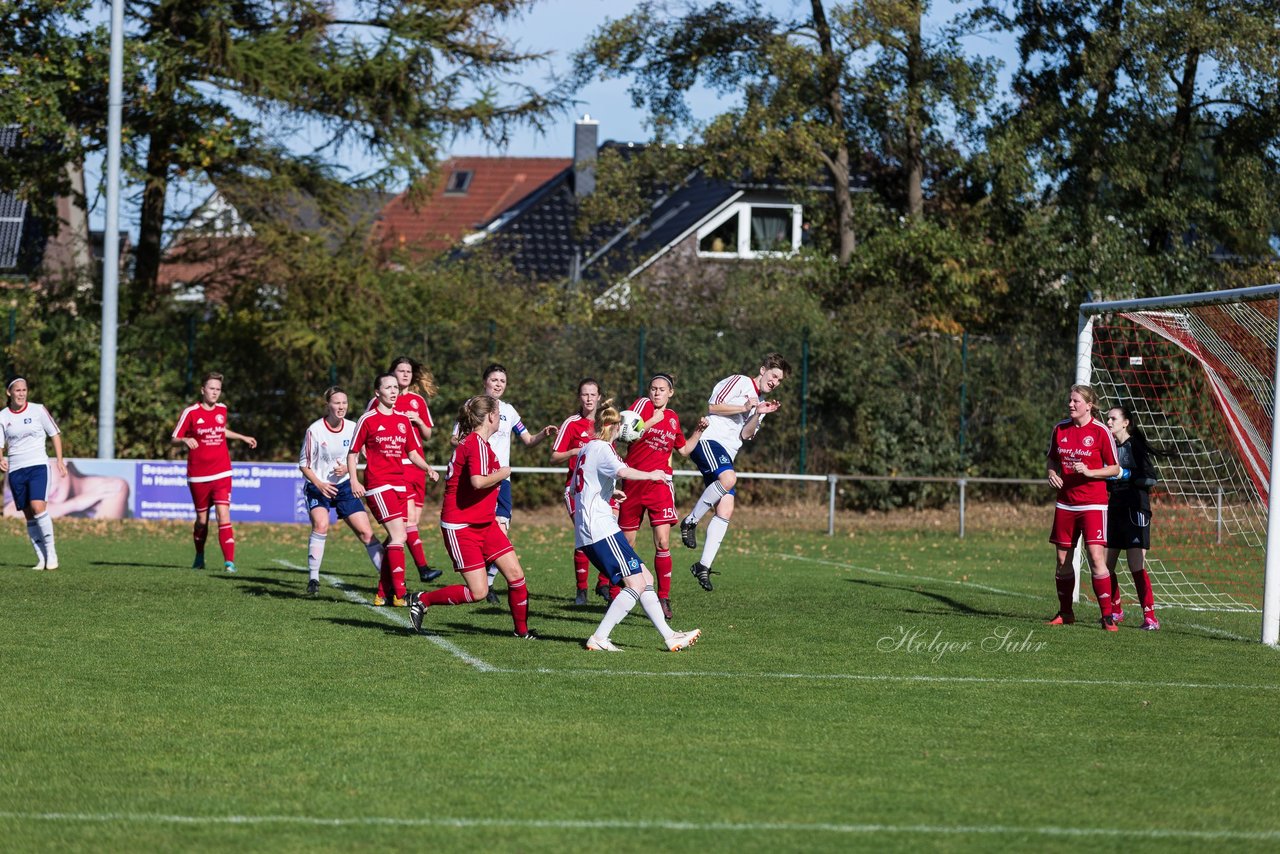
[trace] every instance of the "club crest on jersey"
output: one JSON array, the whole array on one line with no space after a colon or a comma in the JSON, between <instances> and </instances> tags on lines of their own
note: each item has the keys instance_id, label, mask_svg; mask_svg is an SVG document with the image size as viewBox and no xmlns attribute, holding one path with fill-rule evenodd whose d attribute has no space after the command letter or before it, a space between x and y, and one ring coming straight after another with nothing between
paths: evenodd
<instances>
[{"instance_id":1,"label":"club crest on jersey","mask_svg":"<svg viewBox=\"0 0 1280 854\"><path fill-rule=\"evenodd\" d=\"M633 556L628 559L628 566L633 572L638 571L639 567L639 560Z\"/></svg>"},{"instance_id":2,"label":"club crest on jersey","mask_svg":"<svg viewBox=\"0 0 1280 854\"><path fill-rule=\"evenodd\" d=\"M404 424L400 423L396 425L399 433L404 434L406 433L406 428Z\"/></svg>"},{"instance_id":3,"label":"club crest on jersey","mask_svg":"<svg viewBox=\"0 0 1280 854\"><path fill-rule=\"evenodd\" d=\"M1086 447L1091 447L1095 444L1095 440L1093 436L1084 436L1082 439L1082 444Z\"/></svg>"},{"instance_id":4,"label":"club crest on jersey","mask_svg":"<svg viewBox=\"0 0 1280 854\"><path fill-rule=\"evenodd\" d=\"M221 425L225 422L225 417L220 413L215 416L215 422Z\"/></svg>"},{"instance_id":5,"label":"club crest on jersey","mask_svg":"<svg viewBox=\"0 0 1280 854\"><path fill-rule=\"evenodd\" d=\"M418 403L416 399L409 399L409 405L416 410L418 407Z\"/></svg>"}]
</instances>

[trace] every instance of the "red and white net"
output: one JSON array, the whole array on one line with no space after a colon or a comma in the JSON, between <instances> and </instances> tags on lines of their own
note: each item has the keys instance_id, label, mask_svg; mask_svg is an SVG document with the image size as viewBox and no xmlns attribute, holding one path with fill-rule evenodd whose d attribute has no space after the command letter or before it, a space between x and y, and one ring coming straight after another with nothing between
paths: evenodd
<instances>
[{"instance_id":1,"label":"red and white net","mask_svg":"<svg viewBox=\"0 0 1280 854\"><path fill-rule=\"evenodd\" d=\"M1101 315L1093 320L1092 383L1104 406L1128 405L1149 442L1172 453L1155 459L1160 481L1152 491L1151 547L1147 563L1157 604L1205 610L1259 611L1264 571L1277 335L1277 299Z\"/></svg>"}]
</instances>

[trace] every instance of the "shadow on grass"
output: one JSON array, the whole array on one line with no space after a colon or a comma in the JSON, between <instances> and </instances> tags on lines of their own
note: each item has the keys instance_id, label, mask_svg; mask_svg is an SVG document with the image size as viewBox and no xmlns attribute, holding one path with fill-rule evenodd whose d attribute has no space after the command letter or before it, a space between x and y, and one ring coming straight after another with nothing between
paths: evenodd
<instances>
[{"instance_id":1,"label":"shadow on grass","mask_svg":"<svg viewBox=\"0 0 1280 854\"><path fill-rule=\"evenodd\" d=\"M230 573L219 570L208 571L211 578L217 578L229 581L247 582L278 587L295 587L299 580L290 578L282 579L269 576L247 575L242 572Z\"/></svg>"},{"instance_id":2,"label":"shadow on grass","mask_svg":"<svg viewBox=\"0 0 1280 854\"><path fill-rule=\"evenodd\" d=\"M89 566L106 567L130 567L147 568L176 569L199 572L203 570L192 570L189 564L149 563L121 561L90 561Z\"/></svg>"},{"instance_id":3,"label":"shadow on grass","mask_svg":"<svg viewBox=\"0 0 1280 854\"><path fill-rule=\"evenodd\" d=\"M484 636L509 639L515 642L513 627L499 629L477 626L471 623L454 622L439 624L431 624L424 622L424 632L430 633L455 635L460 637L471 636ZM544 642L582 644L586 637L550 634L542 631L536 623L537 619L536 615L530 615L530 627L538 636L536 643ZM438 631L442 625L448 628L448 632Z\"/></svg>"},{"instance_id":4,"label":"shadow on grass","mask_svg":"<svg viewBox=\"0 0 1280 854\"><path fill-rule=\"evenodd\" d=\"M849 583L883 590L900 591L929 599L941 605L945 610L940 609L924 610L904 608L904 613L923 614L941 614L950 613L975 616L1004 617L1014 619L1024 619L1028 617L1025 613L977 608L967 603L947 595L904 585L858 579L848 579Z\"/></svg>"},{"instance_id":5,"label":"shadow on grass","mask_svg":"<svg viewBox=\"0 0 1280 854\"><path fill-rule=\"evenodd\" d=\"M404 627L377 620L370 620L336 617L317 617L316 620L338 626L379 631L386 635L411 635L410 631Z\"/></svg>"}]
</instances>

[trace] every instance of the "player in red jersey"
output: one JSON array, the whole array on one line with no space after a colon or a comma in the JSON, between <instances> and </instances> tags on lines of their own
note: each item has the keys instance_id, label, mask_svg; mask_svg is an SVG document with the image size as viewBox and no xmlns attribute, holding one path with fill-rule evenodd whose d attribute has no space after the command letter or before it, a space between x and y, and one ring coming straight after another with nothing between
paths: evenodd
<instances>
[{"instance_id":1,"label":"player in red jersey","mask_svg":"<svg viewBox=\"0 0 1280 854\"><path fill-rule=\"evenodd\" d=\"M700 419L693 433L685 440L678 414L667 407L674 393L674 379L670 374L660 373L651 378L647 397L640 398L629 408L643 419L645 428L639 439L630 444L624 461L628 467L642 471L662 471L666 478L660 482L625 480L621 486L626 496L620 507L619 526L628 541L634 548L643 515L648 512L655 548L654 568L657 581L657 593L665 618L672 619L670 599L672 562L670 550L670 527L679 521L675 506L671 457L674 450L687 458L696 447L708 423L705 417Z\"/></svg>"},{"instance_id":2,"label":"player in red jersey","mask_svg":"<svg viewBox=\"0 0 1280 854\"><path fill-rule=\"evenodd\" d=\"M435 396L437 389L433 376L424 366L407 356L400 356L393 360L387 371L397 378L399 392L394 409L408 418L417 431L424 447L431 436L434 425L429 408L429 400ZM417 567L420 580L425 583L438 578L444 573L430 568L419 533L419 520L425 500L426 481L425 473L410 464L406 458L406 506L405 510L406 528L406 545ZM370 400L367 409L372 409L376 404L376 397Z\"/></svg>"},{"instance_id":3,"label":"player in red jersey","mask_svg":"<svg viewBox=\"0 0 1280 854\"><path fill-rule=\"evenodd\" d=\"M1088 555L1094 591L1100 607L1102 627L1108 631L1117 631L1112 612L1110 575L1106 565L1107 497L1106 479L1120 474L1114 438L1109 430L1097 417L1097 398L1090 385L1072 385L1068 400L1068 418L1058 423L1053 430L1047 456L1047 475L1049 483L1058 491L1051 541L1056 547L1056 566L1055 577L1060 609L1049 625L1071 624L1075 621L1073 610L1075 575L1069 560L1077 536L1083 536Z\"/></svg>"},{"instance_id":4,"label":"player in red jersey","mask_svg":"<svg viewBox=\"0 0 1280 854\"><path fill-rule=\"evenodd\" d=\"M577 392L579 407L576 413L568 417L557 429L555 442L550 457L552 463L568 463L565 485L567 490L573 473L574 463L581 448L594 438L594 428L595 416L600 397L598 382L592 378L584 378L579 383ZM581 549L575 549L573 555L576 589L574 605L586 605L590 563ZM597 585L597 591L607 595L609 587L608 581L600 574Z\"/></svg>"},{"instance_id":5,"label":"player in red jersey","mask_svg":"<svg viewBox=\"0 0 1280 854\"><path fill-rule=\"evenodd\" d=\"M410 621L415 632L420 632L424 614L430 606L471 603L484 600L489 592L488 565L495 564L507 581L509 602L516 638L537 639L527 625L528 593L523 570L504 529L497 521L498 486L510 473L510 466L500 464L488 440L499 429L499 401L490 395L481 395L465 401L460 410L458 420L458 441L448 468L441 514L441 529L447 552L464 582L410 597Z\"/></svg>"},{"instance_id":6,"label":"player in red jersey","mask_svg":"<svg viewBox=\"0 0 1280 854\"><path fill-rule=\"evenodd\" d=\"M193 537L196 555L191 568L204 569L204 546L207 539L209 510L213 506L218 526L218 535L226 571L235 572L235 539L230 517L230 500L232 484L232 469L227 443L228 439L241 440L254 449L257 444L255 437L235 433L228 428L228 411L224 404L219 403L224 377L219 373L210 372L202 380L200 402L184 409L171 436L172 443L188 448L187 477L195 511Z\"/></svg>"},{"instance_id":7,"label":"player in red jersey","mask_svg":"<svg viewBox=\"0 0 1280 854\"><path fill-rule=\"evenodd\" d=\"M359 419L347 458L352 494L357 498L364 498L372 513L388 532L375 605L383 605L390 594L396 607L404 606L407 593L404 581L406 528L405 515L406 486L405 463L406 458L434 482L439 476L423 458L419 433L407 417L395 411L394 406L399 393L398 381L392 373L378 375L375 384L377 406ZM358 458L363 450L367 465L363 484L358 474Z\"/></svg>"}]
</instances>

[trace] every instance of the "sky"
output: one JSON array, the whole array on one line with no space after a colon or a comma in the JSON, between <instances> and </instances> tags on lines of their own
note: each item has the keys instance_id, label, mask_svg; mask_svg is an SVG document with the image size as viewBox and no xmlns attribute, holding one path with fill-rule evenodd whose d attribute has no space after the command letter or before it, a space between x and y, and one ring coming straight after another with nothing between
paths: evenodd
<instances>
[{"instance_id":1,"label":"sky","mask_svg":"<svg viewBox=\"0 0 1280 854\"><path fill-rule=\"evenodd\" d=\"M599 140L643 141L652 136L644 124L645 113L632 106L625 79L590 84L577 93L572 108L547 120L545 133L523 128L516 130L504 151L473 135L445 141L443 155L572 156L574 121L586 113L599 122ZM551 75L568 73L572 53L586 42L587 38L607 21L623 17L639 5L639 0L536 0L524 15L507 22L506 35L525 51L549 53L548 64L530 69L529 78L534 84L549 83ZM104 217L102 197L94 191L102 166L101 161L85 164L92 207L90 219L93 228L102 228ZM709 118L725 107L722 96L702 89L689 95L694 114L701 119ZM206 186L175 187L170 198L170 211L191 209L210 192ZM780 17L798 16L808 11L809 0L761 0L762 7ZM367 173L377 167L357 152L343 152L338 159L352 174ZM941 19L949 18L975 0L935 0L931 13ZM997 40L980 40L966 47L972 52L1004 54L1009 64L1008 49ZM137 206L126 203L121 209L121 226L136 234ZM669 0L677 13L683 6L683 0ZM133 188L125 188L123 197L137 196ZM1007 82L1007 68L1001 82Z\"/></svg>"}]
</instances>

